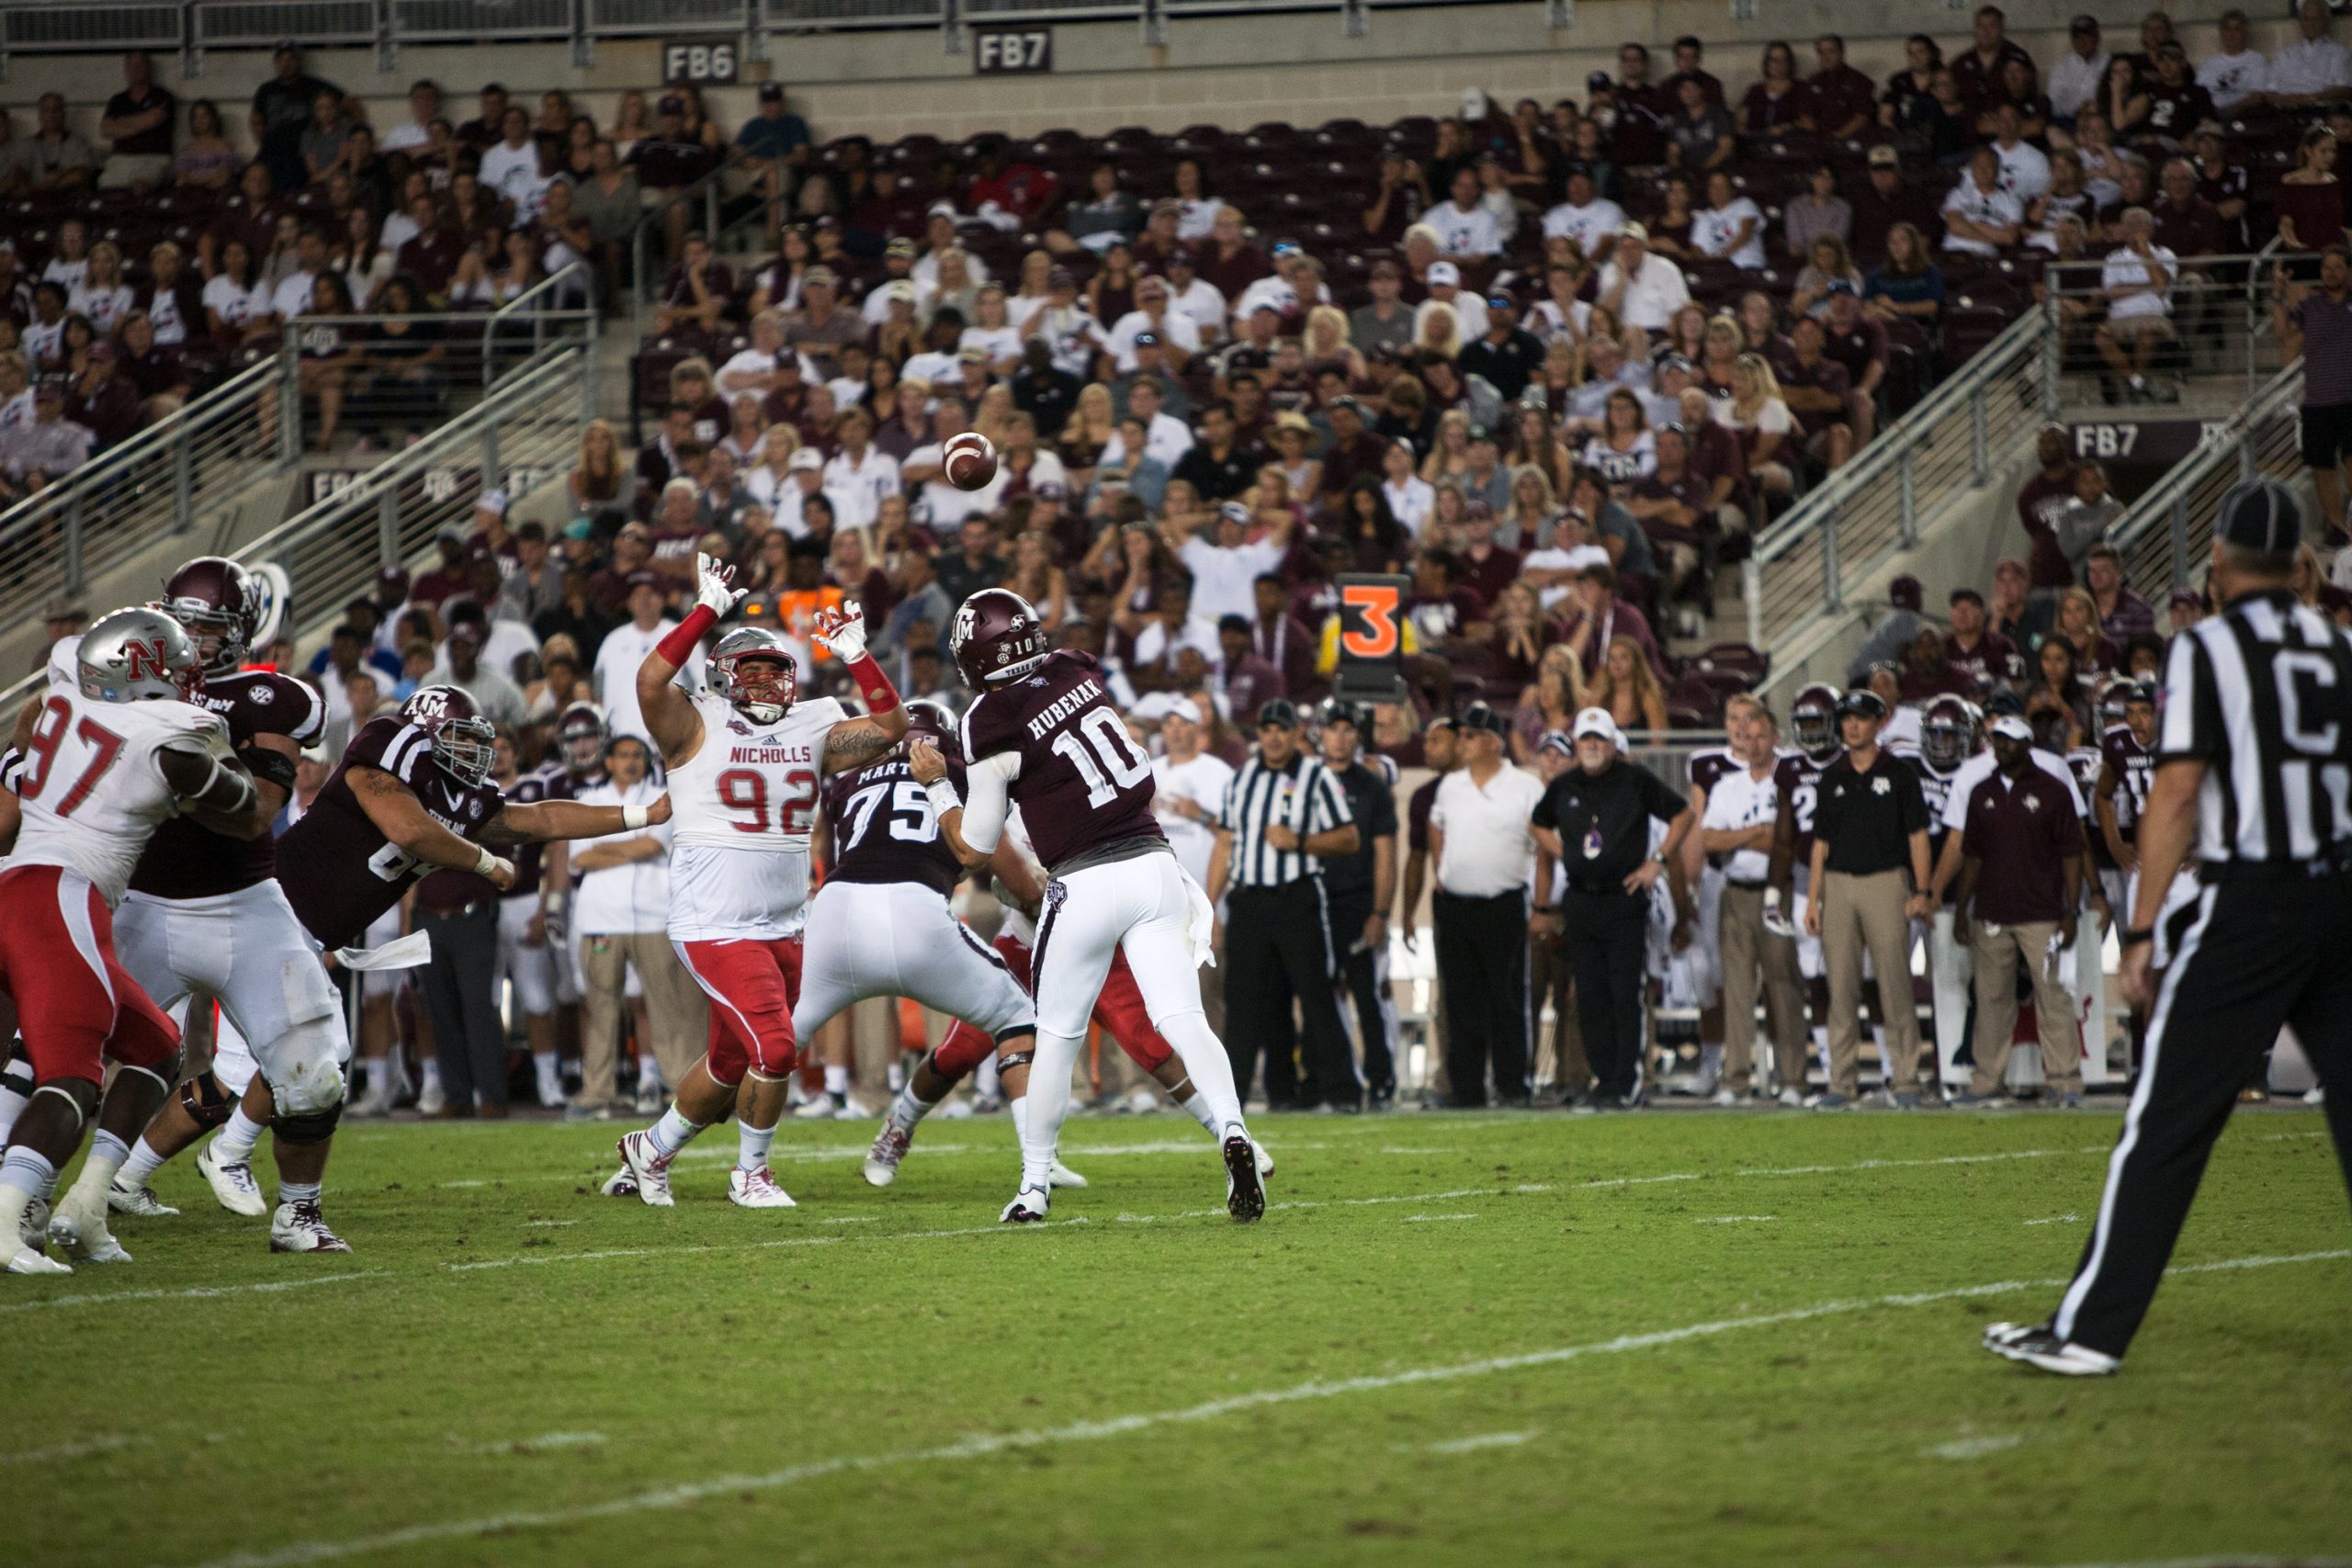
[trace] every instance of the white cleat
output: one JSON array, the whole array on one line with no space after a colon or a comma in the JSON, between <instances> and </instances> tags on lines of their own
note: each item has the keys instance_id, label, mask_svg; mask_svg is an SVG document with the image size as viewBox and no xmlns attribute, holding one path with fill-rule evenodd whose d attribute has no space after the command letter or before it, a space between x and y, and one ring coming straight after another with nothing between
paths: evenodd
<instances>
[{"instance_id":1,"label":"white cleat","mask_svg":"<svg viewBox=\"0 0 2352 1568\"><path fill-rule=\"evenodd\" d=\"M1261 1180L1272 1178L1276 1168L1274 1158L1267 1149L1253 1137L1251 1143L1258 1172Z\"/></svg>"},{"instance_id":2,"label":"white cleat","mask_svg":"<svg viewBox=\"0 0 2352 1568\"><path fill-rule=\"evenodd\" d=\"M1090 1184L1086 1178L1063 1165L1057 1156L1050 1169L1049 1179L1050 1186L1055 1189L1084 1190Z\"/></svg>"},{"instance_id":3,"label":"white cleat","mask_svg":"<svg viewBox=\"0 0 2352 1568\"><path fill-rule=\"evenodd\" d=\"M933 1114L946 1120L969 1120L976 1113L971 1100L957 1097L951 1098L943 1103Z\"/></svg>"},{"instance_id":4,"label":"white cleat","mask_svg":"<svg viewBox=\"0 0 2352 1568\"><path fill-rule=\"evenodd\" d=\"M118 1178L109 1184L107 1195L107 1206L115 1213L143 1218L158 1218L176 1216L181 1211L163 1202L149 1186L128 1187Z\"/></svg>"},{"instance_id":5,"label":"white cleat","mask_svg":"<svg viewBox=\"0 0 2352 1568\"><path fill-rule=\"evenodd\" d=\"M1001 1223L1011 1224L1038 1223L1046 1219L1050 1200L1047 1190L1025 1186L1006 1207L1001 1215Z\"/></svg>"},{"instance_id":6,"label":"white cleat","mask_svg":"<svg viewBox=\"0 0 2352 1568\"><path fill-rule=\"evenodd\" d=\"M747 1172L739 1168L730 1168L729 1178L730 1201L739 1207L758 1209L777 1209L797 1207L796 1201L776 1181L771 1170L764 1165L755 1170Z\"/></svg>"},{"instance_id":7,"label":"white cleat","mask_svg":"<svg viewBox=\"0 0 2352 1568\"><path fill-rule=\"evenodd\" d=\"M633 1172L625 1166L605 1179L600 1188L602 1195L608 1197L633 1197L639 1195L639 1187Z\"/></svg>"},{"instance_id":8,"label":"white cleat","mask_svg":"<svg viewBox=\"0 0 2352 1568\"><path fill-rule=\"evenodd\" d=\"M8 1261L6 1271L13 1275L51 1275L70 1274L74 1271L69 1265L51 1258L41 1249L29 1246L19 1246Z\"/></svg>"},{"instance_id":9,"label":"white cleat","mask_svg":"<svg viewBox=\"0 0 2352 1568\"><path fill-rule=\"evenodd\" d=\"M624 1173L634 1179L638 1197L648 1206L674 1207L674 1199L668 1183L671 1156L658 1152L647 1132L638 1131L627 1134L616 1145L624 1167Z\"/></svg>"},{"instance_id":10,"label":"white cleat","mask_svg":"<svg viewBox=\"0 0 2352 1568\"><path fill-rule=\"evenodd\" d=\"M349 1254L354 1249L333 1232L322 1217L318 1201L311 1200L277 1205L272 1218L270 1246L272 1252Z\"/></svg>"},{"instance_id":11,"label":"white cleat","mask_svg":"<svg viewBox=\"0 0 2352 1568\"><path fill-rule=\"evenodd\" d=\"M896 1122L887 1122L870 1147L863 1167L863 1174L871 1186L886 1189L894 1182L897 1169L910 1147L912 1129L900 1127Z\"/></svg>"},{"instance_id":12,"label":"white cleat","mask_svg":"<svg viewBox=\"0 0 2352 1568\"><path fill-rule=\"evenodd\" d=\"M211 1188L220 1206L232 1213L249 1217L262 1217L271 1213L248 1162L229 1162L217 1159L213 1144L209 1142L197 1156L196 1167Z\"/></svg>"},{"instance_id":13,"label":"white cleat","mask_svg":"<svg viewBox=\"0 0 2352 1568\"><path fill-rule=\"evenodd\" d=\"M870 1109L853 1096L843 1095L841 1100L840 1108L834 1112L833 1120L845 1122L872 1120L879 1113Z\"/></svg>"},{"instance_id":14,"label":"white cleat","mask_svg":"<svg viewBox=\"0 0 2352 1568\"><path fill-rule=\"evenodd\" d=\"M107 1223L107 1205L103 1196L87 1193L78 1183L56 1207L49 1226L49 1239L72 1256L93 1264L130 1263L131 1257L110 1234Z\"/></svg>"},{"instance_id":15,"label":"white cleat","mask_svg":"<svg viewBox=\"0 0 2352 1568\"><path fill-rule=\"evenodd\" d=\"M2110 1376L2120 1369L2119 1358L2061 1338L2050 1326L2002 1322L1987 1325L1981 1338L1984 1348L2003 1358L2055 1374L2066 1376Z\"/></svg>"},{"instance_id":16,"label":"white cleat","mask_svg":"<svg viewBox=\"0 0 2352 1568\"><path fill-rule=\"evenodd\" d=\"M823 1120L839 1119L842 1107L842 1100L828 1092L821 1092L809 1098L794 1109L792 1113L797 1119Z\"/></svg>"}]
</instances>

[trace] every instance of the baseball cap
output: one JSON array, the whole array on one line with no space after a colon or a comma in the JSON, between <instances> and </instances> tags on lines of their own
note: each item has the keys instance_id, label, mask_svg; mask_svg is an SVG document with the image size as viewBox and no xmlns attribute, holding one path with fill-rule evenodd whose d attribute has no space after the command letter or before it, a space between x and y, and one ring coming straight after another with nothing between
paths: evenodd
<instances>
[{"instance_id":1,"label":"baseball cap","mask_svg":"<svg viewBox=\"0 0 2352 1568\"><path fill-rule=\"evenodd\" d=\"M787 460L787 471L821 470L824 461L821 452L814 446L802 446L794 449Z\"/></svg>"},{"instance_id":2,"label":"baseball cap","mask_svg":"<svg viewBox=\"0 0 2352 1568\"><path fill-rule=\"evenodd\" d=\"M2003 737L2030 745L2033 739L2032 728L2021 716L2013 714L2002 714L1992 718L1986 727L1988 735Z\"/></svg>"},{"instance_id":3,"label":"baseball cap","mask_svg":"<svg viewBox=\"0 0 2352 1568\"><path fill-rule=\"evenodd\" d=\"M1498 291L1488 295L1487 299L1487 305L1498 311L1510 311L1516 309L1516 302L1506 293Z\"/></svg>"},{"instance_id":4,"label":"baseball cap","mask_svg":"<svg viewBox=\"0 0 2352 1568\"><path fill-rule=\"evenodd\" d=\"M761 85L757 93L758 102L780 102L784 97L784 91L780 84L771 81Z\"/></svg>"},{"instance_id":5,"label":"baseball cap","mask_svg":"<svg viewBox=\"0 0 2352 1568\"><path fill-rule=\"evenodd\" d=\"M836 285L837 277L831 268L821 265L817 265L809 268L804 276L804 287L819 284L830 287Z\"/></svg>"},{"instance_id":6,"label":"baseball cap","mask_svg":"<svg viewBox=\"0 0 2352 1568\"><path fill-rule=\"evenodd\" d=\"M1611 88L1614 84L1607 72L1598 70L1589 73L1586 82L1589 90L1598 90Z\"/></svg>"},{"instance_id":7,"label":"baseball cap","mask_svg":"<svg viewBox=\"0 0 2352 1568\"><path fill-rule=\"evenodd\" d=\"M1481 730L1501 737L1507 733L1508 725L1503 716L1488 704L1478 702L1471 705L1461 716L1460 723L1462 728L1467 730Z\"/></svg>"},{"instance_id":8,"label":"baseball cap","mask_svg":"<svg viewBox=\"0 0 2352 1568\"><path fill-rule=\"evenodd\" d=\"M587 517L576 518L565 525L560 533L563 538L579 540L594 538L594 524Z\"/></svg>"},{"instance_id":9,"label":"baseball cap","mask_svg":"<svg viewBox=\"0 0 2352 1568\"><path fill-rule=\"evenodd\" d=\"M1617 728L1611 716L1605 708L1591 706L1580 710L1575 717L1569 733L1572 739L1592 737L1600 737L1614 741L1617 737Z\"/></svg>"},{"instance_id":10,"label":"baseball cap","mask_svg":"<svg viewBox=\"0 0 2352 1568\"><path fill-rule=\"evenodd\" d=\"M2100 25L2095 17L2086 13L2075 15L2071 20L2069 26L2070 34L2089 33L2096 34L2100 31Z\"/></svg>"},{"instance_id":11,"label":"baseball cap","mask_svg":"<svg viewBox=\"0 0 2352 1568\"><path fill-rule=\"evenodd\" d=\"M1368 276L1374 278L1401 279L1402 273L1396 263L1392 260L1384 260L1374 263Z\"/></svg>"},{"instance_id":12,"label":"baseball cap","mask_svg":"<svg viewBox=\"0 0 2352 1568\"><path fill-rule=\"evenodd\" d=\"M1237 501L1228 501L1220 504L1218 511L1219 516L1224 520L1246 525L1251 521L1252 514L1248 505Z\"/></svg>"},{"instance_id":13,"label":"baseball cap","mask_svg":"<svg viewBox=\"0 0 2352 1568\"><path fill-rule=\"evenodd\" d=\"M1917 611L1920 609L1924 601L1923 588L1917 578L1907 573L1896 577L1889 586L1889 601L1894 607Z\"/></svg>"},{"instance_id":14,"label":"baseball cap","mask_svg":"<svg viewBox=\"0 0 2352 1568\"><path fill-rule=\"evenodd\" d=\"M1166 265L1171 268L1182 266L1189 269L1195 267L1197 259L1193 250L1190 246L1179 245L1170 249L1166 259Z\"/></svg>"},{"instance_id":15,"label":"baseball cap","mask_svg":"<svg viewBox=\"0 0 2352 1568\"><path fill-rule=\"evenodd\" d=\"M1883 720L1887 716L1887 707L1883 698L1867 688L1856 688L1844 693L1838 699L1836 710L1839 717L1857 716Z\"/></svg>"},{"instance_id":16,"label":"baseball cap","mask_svg":"<svg viewBox=\"0 0 2352 1568\"><path fill-rule=\"evenodd\" d=\"M1301 246L1294 240L1282 239L1275 242L1269 252L1271 257L1278 259L1303 254Z\"/></svg>"},{"instance_id":17,"label":"baseball cap","mask_svg":"<svg viewBox=\"0 0 2352 1568\"><path fill-rule=\"evenodd\" d=\"M676 95L663 95L657 103L658 113L663 115L683 115L684 107L683 96Z\"/></svg>"},{"instance_id":18,"label":"baseball cap","mask_svg":"<svg viewBox=\"0 0 2352 1568\"><path fill-rule=\"evenodd\" d=\"M625 581L626 587L632 592L639 588L653 588L658 590L663 586L660 574L650 570L641 569L628 573Z\"/></svg>"},{"instance_id":19,"label":"baseball cap","mask_svg":"<svg viewBox=\"0 0 2352 1568\"><path fill-rule=\"evenodd\" d=\"M1880 143L1872 146L1867 155L1867 162L1870 166L1876 167L1882 166L1890 167L1900 166L1900 153L1892 144Z\"/></svg>"},{"instance_id":20,"label":"baseball cap","mask_svg":"<svg viewBox=\"0 0 2352 1568\"><path fill-rule=\"evenodd\" d=\"M1438 261L1430 265L1427 269L1426 281L1432 288L1441 286L1458 287L1461 281L1459 268L1453 262Z\"/></svg>"},{"instance_id":21,"label":"baseball cap","mask_svg":"<svg viewBox=\"0 0 2352 1568\"><path fill-rule=\"evenodd\" d=\"M1297 728L1301 723L1296 705L1287 699L1276 698L1262 705L1258 711L1256 723L1261 727L1271 725L1287 728Z\"/></svg>"},{"instance_id":22,"label":"baseball cap","mask_svg":"<svg viewBox=\"0 0 2352 1568\"><path fill-rule=\"evenodd\" d=\"M1183 718L1196 726L1205 721L1198 705L1189 697L1179 696L1168 707L1167 716Z\"/></svg>"},{"instance_id":23,"label":"baseball cap","mask_svg":"<svg viewBox=\"0 0 2352 1568\"><path fill-rule=\"evenodd\" d=\"M1161 341L1155 332L1146 331L1136 333L1134 339L1134 345L1137 347L1149 346L1158 346Z\"/></svg>"},{"instance_id":24,"label":"baseball cap","mask_svg":"<svg viewBox=\"0 0 2352 1568\"><path fill-rule=\"evenodd\" d=\"M957 355L959 364L985 365L989 363L985 350L977 346L962 348Z\"/></svg>"},{"instance_id":25,"label":"baseball cap","mask_svg":"<svg viewBox=\"0 0 2352 1568\"><path fill-rule=\"evenodd\" d=\"M1985 602L1984 595L1973 587L1962 586L1953 590L1949 596L1948 604L1957 604L1964 600L1975 604L1980 609L1984 607Z\"/></svg>"},{"instance_id":26,"label":"baseball cap","mask_svg":"<svg viewBox=\"0 0 2352 1568\"><path fill-rule=\"evenodd\" d=\"M453 642L463 641L479 646L484 639L483 628L473 621L461 621L453 625L448 631L448 639Z\"/></svg>"},{"instance_id":27,"label":"baseball cap","mask_svg":"<svg viewBox=\"0 0 2352 1568\"><path fill-rule=\"evenodd\" d=\"M1854 284L1849 278L1837 277L1830 280L1826 286L1826 293L1832 295L1841 294L1848 295L1856 295L1858 291Z\"/></svg>"},{"instance_id":28,"label":"baseball cap","mask_svg":"<svg viewBox=\"0 0 2352 1568\"><path fill-rule=\"evenodd\" d=\"M1645 243L1649 238L1645 226L1639 222L1630 220L1622 225L1618 232L1618 237L1630 239Z\"/></svg>"},{"instance_id":29,"label":"baseball cap","mask_svg":"<svg viewBox=\"0 0 2352 1568\"><path fill-rule=\"evenodd\" d=\"M62 399L66 392L68 378L61 374L51 373L39 378L34 388L37 399Z\"/></svg>"},{"instance_id":30,"label":"baseball cap","mask_svg":"<svg viewBox=\"0 0 2352 1568\"><path fill-rule=\"evenodd\" d=\"M1055 266L1049 270L1047 283L1049 288L1077 288L1077 281L1074 273L1065 267Z\"/></svg>"},{"instance_id":31,"label":"baseball cap","mask_svg":"<svg viewBox=\"0 0 2352 1568\"><path fill-rule=\"evenodd\" d=\"M1687 356L1678 354L1667 355L1660 363L1658 368L1660 374L1675 371L1689 373L1694 371L1696 367Z\"/></svg>"},{"instance_id":32,"label":"baseball cap","mask_svg":"<svg viewBox=\"0 0 2352 1568\"><path fill-rule=\"evenodd\" d=\"M486 511L502 517L507 514L509 504L508 498L503 490L490 489L481 492L475 502L476 511Z\"/></svg>"},{"instance_id":33,"label":"baseball cap","mask_svg":"<svg viewBox=\"0 0 2352 1568\"><path fill-rule=\"evenodd\" d=\"M957 210L952 200L942 199L933 203L926 210L926 218L944 216L953 220L958 216Z\"/></svg>"},{"instance_id":34,"label":"baseball cap","mask_svg":"<svg viewBox=\"0 0 2352 1568\"><path fill-rule=\"evenodd\" d=\"M1566 757L1574 758L1574 739L1566 732L1555 730L1545 731L1536 748L1540 751L1548 751Z\"/></svg>"},{"instance_id":35,"label":"baseball cap","mask_svg":"<svg viewBox=\"0 0 2352 1568\"><path fill-rule=\"evenodd\" d=\"M2185 605L2199 609L2204 607L2205 600L2200 592L2191 588L2182 587L2173 591L2168 603L2173 605Z\"/></svg>"},{"instance_id":36,"label":"baseball cap","mask_svg":"<svg viewBox=\"0 0 2352 1568\"><path fill-rule=\"evenodd\" d=\"M2256 478L2233 486L2223 494L2215 516L2214 532L2231 545L2265 554L2282 555L2291 553L2303 536L2302 507L2285 485L2270 478Z\"/></svg>"},{"instance_id":37,"label":"baseball cap","mask_svg":"<svg viewBox=\"0 0 2352 1568\"><path fill-rule=\"evenodd\" d=\"M917 253L917 247L912 240L902 236L890 240L885 250L886 258L913 258Z\"/></svg>"},{"instance_id":38,"label":"baseball cap","mask_svg":"<svg viewBox=\"0 0 2352 1568\"><path fill-rule=\"evenodd\" d=\"M917 302L918 297L916 289L910 282L902 279L891 282L884 291L886 301L913 304Z\"/></svg>"}]
</instances>

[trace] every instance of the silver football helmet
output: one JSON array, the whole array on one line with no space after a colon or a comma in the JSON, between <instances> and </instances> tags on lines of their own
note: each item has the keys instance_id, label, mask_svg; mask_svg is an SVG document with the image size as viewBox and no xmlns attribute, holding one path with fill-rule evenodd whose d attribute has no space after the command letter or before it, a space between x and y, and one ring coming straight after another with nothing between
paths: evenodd
<instances>
[{"instance_id":1,"label":"silver football helmet","mask_svg":"<svg viewBox=\"0 0 2352 1568\"><path fill-rule=\"evenodd\" d=\"M77 655L80 691L84 696L107 704L153 700L195 701L202 691L205 676L196 642L177 620L159 610L134 606L106 615L83 634Z\"/></svg>"},{"instance_id":2,"label":"silver football helmet","mask_svg":"<svg viewBox=\"0 0 2352 1568\"><path fill-rule=\"evenodd\" d=\"M781 633L763 626L744 626L729 631L718 641L708 661L711 688L757 723L764 725L779 721L797 697L797 663L790 641Z\"/></svg>"}]
</instances>

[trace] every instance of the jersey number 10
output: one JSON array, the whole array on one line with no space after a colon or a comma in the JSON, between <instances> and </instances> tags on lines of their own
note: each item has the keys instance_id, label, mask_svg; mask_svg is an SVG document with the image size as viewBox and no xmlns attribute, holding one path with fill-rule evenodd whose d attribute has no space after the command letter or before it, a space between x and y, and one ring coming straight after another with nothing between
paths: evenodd
<instances>
[{"instance_id":1,"label":"jersey number 10","mask_svg":"<svg viewBox=\"0 0 2352 1568\"><path fill-rule=\"evenodd\" d=\"M1121 789L1130 788L1149 776L1151 765L1113 709L1099 705L1086 712L1072 728L1057 733L1050 750L1071 761L1088 788L1087 806L1098 808L1114 802Z\"/></svg>"}]
</instances>

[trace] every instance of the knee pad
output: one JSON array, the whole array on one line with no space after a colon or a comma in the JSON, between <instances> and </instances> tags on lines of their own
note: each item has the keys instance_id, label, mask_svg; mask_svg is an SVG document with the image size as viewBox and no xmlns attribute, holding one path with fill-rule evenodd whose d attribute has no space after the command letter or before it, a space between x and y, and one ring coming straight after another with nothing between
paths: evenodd
<instances>
[{"instance_id":1,"label":"knee pad","mask_svg":"<svg viewBox=\"0 0 2352 1568\"><path fill-rule=\"evenodd\" d=\"M997 1060L1000 1072L1032 1065L1035 1056L1035 1049L999 1054Z\"/></svg>"},{"instance_id":2,"label":"knee pad","mask_svg":"<svg viewBox=\"0 0 2352 1568\"><path fill-rule=\"evenodd\" d=\"M209 1131L225 1124L236 1107L237 1099L225 1093L209 1068L180 1085L177 1097L181 1107L200 1130Z\"/></svg>"},{"instance_id":3,"label":"knee pad","mask_svg":"<svg viewBox=\"0 0 2352 1568\"><path fill-rule=\"evenodd\" d=\"M280 1126L289 1118L339 1113L345 1096L345 1080L340 1066L330 1060L300 1064L282 1082L272 1080L270 1087L277 1105Z\"/></svg>"},{"instance_id":4,"label":"knee pad","mask_svg":"<svg viewBox=\"0 0 2352 1568\"><path fill-rule=\"evenodd\" d=\"M288 1145L313 1145L323 1143L333 1136L343 1111L343 1102L339 1100L323 1110L290 1115L282 1110L273 1120L272 1130L276 1138Z\"/></svg>"},{"instance_id":5,"label":"knee pad","mask_svg":"<svg viewBox=\"0 0 2352 1568\"><path fill-rule=\"evenodd\" d=\"M300 1115L317 1112L341 1103L347 1090L342 1063L348 1047L334 1012L298 1021L284 1035L254 1054L282 1115Z\"/></svg>"}]
</instances>

